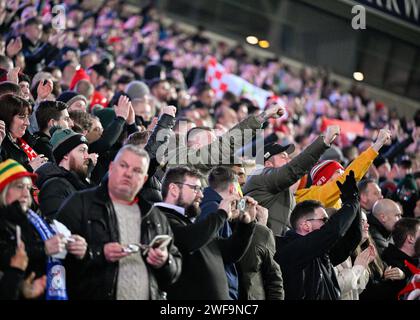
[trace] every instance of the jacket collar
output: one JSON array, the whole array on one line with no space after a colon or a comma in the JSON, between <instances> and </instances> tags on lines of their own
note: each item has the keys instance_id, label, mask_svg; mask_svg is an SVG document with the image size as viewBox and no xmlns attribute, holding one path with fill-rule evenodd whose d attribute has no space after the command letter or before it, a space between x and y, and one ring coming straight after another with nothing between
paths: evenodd
<instances>
[{"instance_id":1,"label":"jacket collar","mask_svg":"<svg viewBox=\"0 0 420 320\"><path fill-rule=\"evenodd\" d=\"M154 209L156 209L165 214L169 214L174 216L183 221L190 224L192 223L190 219L184 215L183 215L174 209L172 208L160 206L155 206Z\"/></svg>"},{"instance_id":2,"label":"jacket collar","mask_svg":"<svg viewBox=\"0 0 420 320\"><path fill-rule=\"evenodd\" d=\"M106 205L112 203L112 201L109 195L108 184L108 175L106 175L102 180L100 184L96 189L94 200L94 202L99 204L102 205ZM144 218L149 212L152 207L152 205L146 200L142 196L140 191L137 195L138 200L137 203L140 209L142 217Z\"/></svg>"},{"instance_id":3,"label":"jacket collar","mask_svg":"<svg viewBox=\"0 0 420 320\"><path fill-rule=\"evenodd\" d=\"M383 237L388 239L391 235L391 231L390 233L382 224L373 214L369 214L368 217L368 221L370 225L370 226L374 226Z\"/></svg>"},{"instance_id":4,"label":"jacket collar","mask_svg":"<svg viewBox=\"0 0 420 320\"><path fill-rule=\"evenodd\" d=\"M209 201L215 201L219 203L223 200L222 196L216 191L210 187L206 187L204 190L203 195L203 199L202 204Z\"/></svg>"},{"instance_id":5,"label":"jacket collar","mask_svg":"<svg viewBox=\"0 0 420 320\"><path fill-rule=\"evenodd\" d=\"M18 201L16 201L11 204L5 207L1 207L1 216L6 220L20 225L26 221L27 217L25 213L22 209Z\"/></svg>"},{"instance_id":6,"label":"jacket collar","mask_svg":"<svg viewBox=\"0 0 420 320\"><path fill-rule=\"evenodd\" d=\"M399 249L393 244L391 243L385 250L383 254L383 257L388 257L392 259L393 260L397 259L401 261L408 260L410 263L415 264L418 262L416 258L408 256L408 255Z\"/></svg>"}]
</instances>

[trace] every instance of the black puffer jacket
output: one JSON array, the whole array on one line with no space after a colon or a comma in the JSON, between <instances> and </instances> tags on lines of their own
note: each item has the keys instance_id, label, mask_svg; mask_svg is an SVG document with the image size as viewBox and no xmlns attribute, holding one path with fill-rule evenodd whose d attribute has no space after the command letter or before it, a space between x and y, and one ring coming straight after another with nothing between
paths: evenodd
<instances>
[{"instance_id":1,"label":"black puffer jacket","mask_svg":"<svg viewBox=\"0 0 420 320\"><path fill-rule=\"evenodd\" d=\"M99 187L79 192L68 198L58 213L58 219L68 227L74 234L79 234L85 238L88 244L88 250L84 260L77 260L70 257L66 260L67 280L69 299L93 299L106 300L115 299L119 266L119 262L111 263L105 259L103 248L106 243L119 242L119 235L117 219L112 203L109 197L107 185L108 181L104 180ZM151 268L145 260L148 271L150 290L150 299L155 300L166 298L166 294L162 291L177 280L181 272L181 254L172 242L168 247L169 256L168 261L162 268L158 269ZM139 206L142 214L141 225L141 243L149 244L156 235L167 234L173 237L173 233L165 216L155 211L150 210L150 205L144 201L139 201Z\"/></svg>"},{"instance_id":2,"label":"black puffer jacket","mask_svg":"<svg viewBox=\"0 0 420 320\"><path fill-rule=\"evenodd\" d=\"M59 208L64 202L64 200L75 192L89 188L91 186L86 182L79 178L76 174L56 165L52 163L46 163L37 170L38 177L36 183L37 187L41 190L38 197L41 211L44 216L54 218Z\"/></svg>"}]
</instances>

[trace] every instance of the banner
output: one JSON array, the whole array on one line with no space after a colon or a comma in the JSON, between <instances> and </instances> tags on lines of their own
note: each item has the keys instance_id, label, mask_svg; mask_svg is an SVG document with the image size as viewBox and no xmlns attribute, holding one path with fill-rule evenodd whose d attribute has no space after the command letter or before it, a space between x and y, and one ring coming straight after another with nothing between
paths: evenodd
<instances>
[{"instance_id":1,"label":"banner","mask_svg":"<svg viewBox=\"0 0 420 320\"><path fill-rule=\"evenodd\" d=\"M238 96L245 96L255 100L260 108L264 109L267 99L273 95L271 91L264 90L254 85L240 77L230 73L225 70L224 66L217 62L216 58L210 58L207 67L206 80L211 86L215 92L217 98L221 99L223 95L226 91L230 91Z\"/></svg>"},{"instance_id":2,"label":"banner","mask_svg":"<svg viewBox=\"0 0 420 320\"><path fill-rule=\"evenodd\" d=\"M352 121L344 121L336 119L323 118L322 124L321 127L321 131L325 131L326 127L330 125L336 125L340 126L341 132L343 134L345 134L353 136L363 136L364 134L364 123L360 122Z\"/></svg>"}]
</instances>

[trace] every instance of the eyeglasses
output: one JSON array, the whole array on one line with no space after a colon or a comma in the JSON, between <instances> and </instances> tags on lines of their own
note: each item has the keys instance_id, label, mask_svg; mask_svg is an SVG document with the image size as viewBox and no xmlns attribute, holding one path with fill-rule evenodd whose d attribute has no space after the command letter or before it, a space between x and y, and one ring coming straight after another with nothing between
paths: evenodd
<instances>
[{"instance_id":1,"label":"eyeglasses","mask_svg":"<svg viewBox=\"0 0 420 320\"><path fill-rule=\"evenodd\" d=\"M203 187L195 185L187 184L188 183L175 182L175 184L184 185L188 186L189 187L194 190L195 193L202 192L203 192Z\"/></svg>"},{"instance_id":2,"label":"eyeglasses","mask_svg":"<svg viewBox=\"0 0 420 320\"><path fill-rule=\"evenodd\" d=\"M316 220L321 221L324 223L325 223L330 219L327 217L323 217L325 218L316 218L306 219L306 221L318 221Z\"/></svg>"}]
</instances>

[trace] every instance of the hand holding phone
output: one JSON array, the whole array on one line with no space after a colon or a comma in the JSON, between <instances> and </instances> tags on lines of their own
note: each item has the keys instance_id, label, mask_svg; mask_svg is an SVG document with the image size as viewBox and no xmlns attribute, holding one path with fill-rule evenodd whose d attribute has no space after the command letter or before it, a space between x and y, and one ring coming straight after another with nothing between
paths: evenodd
<instances>
[{"instance_id":1,"label":"hand holding phone","mask_svg":"<svg viewBox=\"0 0 420 320\"><path fill-rule=\"evenodd\" d=\"M140 251L140 246L137 244L129 244L125 247L124 247L123 251L127 253L136 253Z\"/></svg>"},{"instance_id":2,"label":"hand holding phone","mask_svg":"<svg viewBox=\"0 0 420 320\"><path fill-rule=\"evenodd\" d=\"M153 238L153 239L143 252L143 255L147 255L149 249L151 248L155 249L157 248L162 249L169 245L172 239L172 237L168 235L158 235Z\"/></svg>"}]
</instances>

